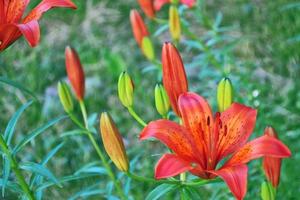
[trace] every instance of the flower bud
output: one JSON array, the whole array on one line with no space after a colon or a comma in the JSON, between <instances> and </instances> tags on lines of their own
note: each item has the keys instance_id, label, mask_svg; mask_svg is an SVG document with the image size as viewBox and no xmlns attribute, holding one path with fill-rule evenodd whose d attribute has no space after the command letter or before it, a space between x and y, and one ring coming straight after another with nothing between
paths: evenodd
<instances>
[{"instance_id":1,"label":"flower bud","mask_svg":"<svg viewBox=\"0 0 300 200\"><path fill-rule=\"evenodd\" d=\"M171 0L169 1L173 4L178 4L179 2L179 0Z\"/></svg>"},{"instance_id":2,"label":"flower bud","mask_svg":"<svg viewBox=\"0 0 300 200\"><path fill-rule=\"evenodd\" d=\"M277 188L278 185L280 180L281 162L282 159L280 158L268 157L267 156L263 158L263 168L268 181L271 182L274 188ZM266 127L265 131L264 132L265 135L268 135L275 138L278 138L277 135L276 131L271 127Z\"/></svg>"},{"instance_id":3,"label":"flower bud","mask_svg":"<svg viewBox=\"0 0 300 200\"><path fill-rule=\"evenodd\" d=\"M223 112L224 111L229 107L230 107L233 101L233 89L232 84L229 78L224 78L219 82L217 90L217 100L218 104L219 112Z\"/></svg>"},{"instance_id":4,"label":"flower bud","mask_svg":"<svg viewBox=\"0 0 300 200\"><path fill-rule=\"evenodd\" d=\"M101 114L100 121L100 127L101 135L104 146L105 149L110 158L118 169L121 171L126 172L129 170L129 163L127 155L125 149L123 141L118 129L115 124L113 120L108 113L104 112Z\"/></svg>"},{"instance_id":5,"label":"flower bud","mask_svg":"<svg viewBox=\"0 0 300 200\"><path fill-rule=\"evenodd\" d=\"M178 10L176 6L172 5L169 9L169 28L171 35L172 39L178 41L180 39L181 33L181 29L180 18Z\"/></svg>"},{"instance_id":6,"label":"flower bud","mask_svg":"<svg viewBox=\"0 0 300 200\"><path fill-rule=\"evenodd\" d=\"M165 89L164 88L161 84L157 84L155 88L155 102L156 108L160 115L165 116L166 116L169 110L170 106L170 102Z\"/></svg>"},{"instance_id":7,"label":"flower bud","mask_svg":"<svg viewBox=\"0 0 300 200\"><path fill-rule=\"evenodd\" d=\"M118 86L118 92L119 98L122 104L126 107L131 107L133 104L133 97L134 87L132 79L130 77L127 72L122 72L120 76L119 75Z\"/></svg>"},{"instance_id":8,"label":"flower bud","mask_svg":"<svg viewBox=\"0 0 300 200\"><path fill-rule=\"evenodd\" d=\"M275 200L275 195L276 191L275 190L269 182L266 182L264 181L261 186L261 196L262 200Z\"/></svg>"},{"instance_id":9,"label":"flower bud","mask_svg":"<svg viewBox=\"0 0 300 200\"><path fill-rule=\"evenodd\" d=\"M162 60L163 80L163 84L169 97L172 108L175 113L180 117L180 113L178 107L178 99L181 94L188 91L188 84L186 74L182 60L180 55L175 46L170 43L166 42L163 46L162 53Z\"/></svg>"},{"instance_id":10,"label":"flower bud","mask_svg":"<svg viewBox=\"0 0 300 200\"><path fill-rule=\"evenodd\" d=\"M64 82L59 82L57 87L58 93L60 100L60 101L63 106L64 110L68 113L72 111L73 109L73 103L72 98L70 94L70 91L68 85Z\"/></svg>"},{"instance_id":11,"label":"flower bud","mask_svg":"<svg viewBox=\"0 0 300 200\"><path fill-rule=\"evenodd\" d=\"M76 51L72 48L68 46L67 46L65 50L65 62L67 74L69 79L77 98L79 101L83 100L85 91L85 83L84 72L78 55Z\"/></svg>"},{"instance_id":12,"label":"flower bud","mask_svg":"<svg viewBox=\"0 0 300 200\"><path fill-rule=\"evenodd\" d=\"M155 17L154 3L153 0L138 0L138 2L140 6L143 11L147 16L148 17L151 19Z\"/></svg>"},{"instance_id":13,"label":"flower bud","mask_svg":"<svg viewBox=\"0 0 300 200\"><path fill-rule=\"evenodd\" d=\"M130 15L130 20L132 28L133 33L137 43L141 48L143 38L149 36L149 33L145 24L142 18L137 10L131 10Z\"/></svg>"},{"instance_id":14,"label":"flower bud","mask_svg":"<svg viewBox=\"0 0 300 200\"><path fill-rule=\"evenodd\" d=\"M149 37L145 37L142 39L142 43L141 48L143 52L147 59L151 61L152 59L153 61L155 54L154 56L154 51L152 43Z\"/></svg>"}]
</instances>

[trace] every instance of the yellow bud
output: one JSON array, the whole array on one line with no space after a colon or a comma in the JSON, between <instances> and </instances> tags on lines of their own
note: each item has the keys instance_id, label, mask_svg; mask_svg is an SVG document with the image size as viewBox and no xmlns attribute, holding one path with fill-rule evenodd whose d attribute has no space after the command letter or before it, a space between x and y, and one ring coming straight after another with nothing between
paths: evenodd
<instances>
[{"instance_id":1,"label":"yellow bud","mask_svg":"<svg viewBox=\"0 0 300 200\"><path fill-rule=\"evenodd\" d=\"M233 101L233 89L232 84L229 78L224 78L219 82L217 90L217 100L218 104L219 112L223 112L225 110L229 107L230 107Z\"/></svg>"},{"instance_id":2,"label":"yellow bud","mask_svg":"<svg viewBox=\"0 0 300 200\"><path fill-rule=\"evenodd\" d=\"M262 200L275 200L276 192L276 191L272 185L271 183L267 182L264 181L261 186L261 196Z\"/></svg>"},{"instance_id":3,"label":"yellow bud","mask_svg":"<svg viewBox=\"0 0 300 200\"><path fill-rule=\"evenodd\" d=\"M60 100L60 101L63 106L64 110L68 113L72 111L73 109L73 103L72 98L70 94L70 90L68 86L65 82L59 82L57 87L58 93Z\"/></svg>"},{"instance_id":4,"label":"yellow bud","mask_svg":"<svg viewBox=\"0 0 300 200\"><path fill-rule=\"evenodd\" d=\"M181 33L181 29L180 18L179 13L177 7L172 5L169 9L169 28L171 35L173 39L174 40L178 41L180 39Z\"/></svg>"},{"instance_id":5,"label":"yellow bud","mask_svg":"<svg viewBox=\"0 0 300 200\"><path fill-rule=\"evenodd\" d=\"M164 87L160 84L157 84L155 88L155 102L156 108L160 115L165 116L166 116L168 112L170 107L170 103L169 98Z\"/></svg>"},{"instance_id":6,"label":"yellow bud","mask_svg":"<svg viewBox=\"0 0 300 200\"><path fill-rule=\"evenodd\" d=\"M154 56L154 51L152 43L149 37L143 37L141 47L143 52L147 59L151 61L153 60L155 55Z\"/></svg>"},{"instance_id":7,"label":"yellow bud","mask_svg":"<svg viewBox=\"0 0 300 200\"><path fill-rule=\"evenodd\" d=\"M120 76L119 75L118 88L118 92L119 98L122 104L126 107L131 107L133 104L133 98L134 86L132 80L128 74L127 72L122 72Z\"/></svg>"},{"instance_id":8,"label":"yellow bud","mask_svg":"<svg viewBox=\"0 0 300 200\"><path fill-rule=\"evenodd\" d=\"M104 146L105 149L110 158L118 169L121 171L126 172L129 170L129 163L127 155L125 149L123 141L118 129L115 124L113 120L108 113L104 112L101 114L100 121L100 127L101 135Z\"/></svg>"}]
</instances>

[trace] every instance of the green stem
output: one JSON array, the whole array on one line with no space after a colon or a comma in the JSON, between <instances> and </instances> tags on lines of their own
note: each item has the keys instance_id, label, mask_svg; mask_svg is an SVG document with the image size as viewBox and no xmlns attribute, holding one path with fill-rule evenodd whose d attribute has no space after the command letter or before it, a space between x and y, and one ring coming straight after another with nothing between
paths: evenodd
<instances>
[{"instance_id":1,"label":"green stem","mask_svg":"<svg viewBox=\"0 0 300 200\"><path fill-rule=\"evenodd\" d=\"M127 108L129 112L135 119L135 120L143 126L145 126L143 127L147 126L147 123L141 119L138 115L134 110L133 107L127 107Z\"/></svg>"},{"instance_id":2,"label":"green stem","mask_svg":"<svg viewBox=\"0 0 300 200\"><path fill-rule=\"evenodd\" d=\"M35 198L32 191L31 191L22 174L19 166L18 163L14 157L11 153L8 146L7 145L5 141L2 136L1 134L0 136L0 144L1 148L9 160L11 167L15 174L19 184L26 195L28 199L33 200L35 200Z\"/></svg>"},{"instance_id":3,"label":"green stem","mask_svg":"<svg viewBox=\"0 0 300 200\"><path fill-rule=\"evenodd\" d=\"M210 180L200 180L188 182L184 182L177 180L158 180L151 178L149 178L137 175L130 172L127 172L126 175L131 178L137 181L144 182L146 182L154 184L164 184L162 183L169 184L173 184L187 186L199 186L206 185L206 184L219 182L222 181L218 179Z\"/></svg>"},{"instance_id":4,"label":"green stem","mask_svg":"<svg viewBox=\"0 0 300 200\"><path fill-rule=\"evenodd\" d=\"M113 172L104 155L99 147L90 130L89 129L88 125L86 108L84 102L85 101L80 101L80 106L84 121L85 129L88 131L87 134L96 151L104 166L110 178L113 182L119 195L121 199L127 199L122 189L120 181L117 180ZM74 122L79 120L77 120L74 116ZM80 127L81 127L81 123L79 122L78 122Z\"/></svg>"}]
</instances>

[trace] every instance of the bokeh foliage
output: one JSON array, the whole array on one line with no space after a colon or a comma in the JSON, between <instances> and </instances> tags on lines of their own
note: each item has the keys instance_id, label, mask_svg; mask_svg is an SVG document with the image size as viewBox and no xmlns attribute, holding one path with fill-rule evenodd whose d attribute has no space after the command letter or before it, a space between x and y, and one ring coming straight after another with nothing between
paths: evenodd
<instances>
[{"instance_id":1,"label":"bokeh foliage","mask_svg":"<svg viewBox=\"0 0 300 200\"><path fill-rule=\"evenodd\" d=\"M186 37L179 46L187 71L192 90L204 96L216 107L216 84L225 74L231 78L235 87L235 100L257 108L259 112L257 124L254 135L261 135L266 124L274 126L280 137L290 148L293 154L292 158L284 160L280 185L277 199L296 199L299 192L300 177L297 164L300 160L299 152L300 128L300 82L298 78L300 71L300 11L300 4L289 0L263 1L244 0L225 1L215 0L211 1L199 0L197 9L189 10L181 8L185 19L184 24L190 27L194 35L198 36L204 47ZM159 117L155 110L153 95L159 74L143 56L133 38L129 22L129 10L139 6L135 1L77 0L78 10L57 9L47 13L41 21L42 32L41 43L37 48L31 50L22 38L0 55L0 75L19 83L34 93L38 101L25 111L18 123L13 143L17 143L29 132L37 126L64 114L57 95L56 86L58 81L66 78L64 62L64 49L67 44L75 47L81 58L86 74L87 95L86 100L91 120L98 129L97 114L104 110L110 111L124 136L130 159L136 161L131 164L137 173L152 177L154 164L165 149L162 145L154 142L139 142L137 136L141 128L120 104L117 98L117 79L120 72L126 69L134 80L136 88L135 97L135 109L148 121ZM63 137L67 131L73 130L74 126L69 120L64 120L31 142L18 158L22 160L39 162L49 151L62 142L63 146L47 165L56 176L60 177L72 174L87 164L99 160L86 138L77 136ZM45 191L44 199L67 199L73 197L79 199L93 193L77 193L82 190L93 191L98 195L90 195L88 199L99 199L99 189L106 189L110 187L104 175L66 183L63 188L51 187ZM10 86L1 83L0 130L4 131L8 121L20 106L30 100L32 96ZM260 184L264 177L261 168L261 160L250 163L247 199L257 199L260 189ZM224 183L200 188L198 191L202 199L229 199L231 195ZM137 183L124 179L129 193L135 199L143 199L147 193L153 189L153 185ZM152 37L158 59L160 56L162 41L170 40L169 34L165 31ZM157 26L148 20L150 32L154 33ZM167 17L167 8L158 14L163 18ZM5 199L16 199L13 193L7 193ZM32 0L32 7L40 1ZM168 198L173 199L172 195Z\"/></svg>"}]
</instances>

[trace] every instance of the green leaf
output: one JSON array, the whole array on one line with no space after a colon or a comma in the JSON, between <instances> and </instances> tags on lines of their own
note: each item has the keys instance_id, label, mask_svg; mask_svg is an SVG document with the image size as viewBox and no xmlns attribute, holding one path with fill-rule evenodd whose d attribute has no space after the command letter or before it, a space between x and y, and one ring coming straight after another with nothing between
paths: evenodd
<instances>
[{"instance_id":1,"label":"green leaf","mask_svg":"<svg viewBox=\"0 0 300 200\"><path fill-rule=\"evenodd\" d=\"M56 184L60 186L61 187L60 183L50 170L49 170L44 166L40 164L29 162L25 162L27 163L22 163L20 166L21 169L32 172L40 175L51 181Z\"/></svg>"},{"instance_id":2,"label":"green leaf","mask_svg":"<svg viewBox=\"0 0 300 200\"><path fill-rule=\"evenodd\" d=\"M24 138L13 150L13 155L14 155L22 149L25 145L31 141L36 137L42 133L47 129L55 124L61 120L66 118L66 116L61 116L63 117L59 117L50 121L44 125L38 128Z\"/></svg>"},{"instance_id":3,"label":"green leaf","mask_svg":"<svg viewBox=\"0 0 300 200\"><path fill-rule=\"evenodd\" d=\"M5 157L7 156L3 156L3 172L2 187L2 197L4 197L5 193L5 188L8 181L8 180L10 173L10 164L9 160Z\"/></svg>"},{"instance_id":4,"label":"green leaf","mask_svg":"<svg viewBox=\"0 0 300 200\"><path fill-rule=\"evenodd\" d=\"M84 166L77 171L76 170L75 175L77 175L83 173L90 173L103 174L107 174L106 169L103 167L99 167L101 163L99 162L91 162L93 163L89 163Z\"/></svg>"},{"instance_id":5,"label":"green leaf","mask_svg":"<svg viewBox=\"0 0 300 200\"><path fill-rule=\"evenodd\" d=\"M81 129L75 129L77 130L73 130L65 132L60 135L61 138L65 137L69 137L74 136L87 134L88 132L88 131Z\"/></svg>"},{"instance_id":6,"label":"green leaf","mask_svg":"<svg viewBox=\"0 0 300 200\"><path fill-rule=\"evenodd\" d=\"M24 92L30 95L31 96L36 100L37 100L37 98L33 92L24 87L20 84L11 80L10 80L5 77L0 77L0 82L7 84L20 90L23 92Z\"/></svg>"},{"instance_id":7,"label":"green leaf","mask_svg":"<svg viewBox=\"0 0 300 200\"><path fill-rule=\"evenodd\" d=\"M145 200L156 200L163 196L164 195L174 190L179 187L178 185L162 184L158 186L150 192L147 196Z\"/></svg>"},{"instance_id":8,"label":"green leaf","mask_svg":"<svg viewBox=\"0 0 300 200\"><path fill-rule=\"evenodd\" d=\"M97 174L89 173L87 174L82 174L66 176L62 178L59 178L58 181L60 184L67 182L83 179L92 177L97 176L99 175ZM39 187L35 190L38 192L42 190L52 186L55 185L53 182L46 182L38 186Z\"/></svg>"},{"instance_id":9,"label":"green leaf","mask_svg":"<svg viewBox=\"0 0 300 200\"><path fill-rule=\"evenodd\" d=\"M6 185L7 188L13 192L17 192L21 194L23 193L22 189L20 188L18 184L8 181L7 181L5 185ZM3 182L4 180L0 178L0 186L3 187L4 182Z\"/></svg>"},{"instance_id":10,"label":"green leaf","mask_svg":"<svg viewBox=\"0 0 300 200\"><path fill-rule=\"evenodd\" d=\"M82 190L78 192L69 198L67 199L70 200L74 200L82 198L85 199L90 196L97 195L105 194L106 192L107 191L103 189L99 189L99 184L101 183L96 183L98 184L95 184L89 187L85 188Z\"/></svg>"},{"instance_id":11,"label":"green leaf","mask_svg":"<svg viewBox=\"0 0 300 200\"><path fill-rule=\"evenodd\" d=\"M50 159L57 153L64 144L65 143L61 143L58 145L49 152L43 159L40 164L43 166L45 166ZM35 183L40 184L42 180L42 177L40 175L34 174L31 179L30 184L31 189L33 187Z\"/></svg>"},{"instance_id":12,"label":"green leaf","mask_svg":"<svg viewBox=\"0 0 300 200\"><path fill-rule=\"evenodd\" d=\"M8 146L9 146L17 123L21 115L25 110L27 108L31 105L33 101L29 101L18 109L14 114L10 120L5 130L4 134L4 138Z\"/></svg>"}]
</instances>

